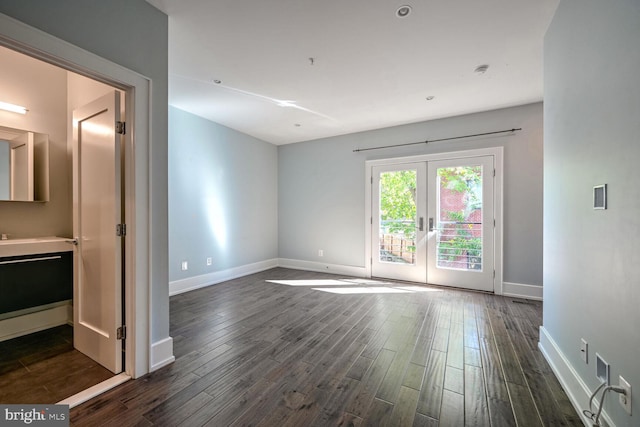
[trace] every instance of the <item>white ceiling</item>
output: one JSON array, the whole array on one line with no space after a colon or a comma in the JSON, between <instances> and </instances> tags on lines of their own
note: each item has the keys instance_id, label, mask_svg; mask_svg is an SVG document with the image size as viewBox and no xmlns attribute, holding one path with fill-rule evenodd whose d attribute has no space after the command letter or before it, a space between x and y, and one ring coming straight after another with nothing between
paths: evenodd
<instances>
[{"instance_id":1,"label":"white ceiling","mask_svg":"<svg viewBox=\"0 0 640 427\"><path fill-rule=\"evenodd\" d=\"M146 0L169 16L169 100L171 105L274 144L284 144L535 102L542 99L542 56L543 38L559 0L176 0ZM396 9L404 4L412 5L412 13L403 19L395 16ZM474 73L474 68L487 63L490 69L484 74Z\"/></svg>"}]
</instances>

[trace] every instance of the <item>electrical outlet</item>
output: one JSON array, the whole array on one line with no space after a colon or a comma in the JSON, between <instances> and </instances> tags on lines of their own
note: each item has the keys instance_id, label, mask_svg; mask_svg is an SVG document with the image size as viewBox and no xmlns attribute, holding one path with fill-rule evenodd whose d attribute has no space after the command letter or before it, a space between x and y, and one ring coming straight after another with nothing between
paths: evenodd
<instances>
[{"instance_id":1,"label":"electrical outlet","mask_svg":"<svg viewBox=\"0 0 640 427\"><path fill-rule=\"evenodd\" d=\"M581 348L580 346L581 357L585 364L588 364L588 344L585 339L581 339Z\"/></svg>"},{"instance_id":2,"label":"electrical outlet","mask_svg":"<svg viewBox=\"0 0 640 427\"><path fill-rule=\"evenodd\" d=\"M321 249L318 250L318 255L319 257L323 257L324 255L324 251Z\"/></svg>"},{"instance_id":3,"label":"electrical outlet","mask_svg":"<svg viewBox=\"0 0 640 427\"><path fill-rule=\"evenodd\" d=\"M207 257L206 260L206 264L207 266L211 266L212 264L212 259L211 257Z\"/></svg>"},{"instance_id":4,"label":"electrical outlet","mask_svg":"<svg viewBox=\"0 0 640 427\"><path fill-rule=\"evenodd\" d=\"M597 378L604 382L608 385L610 385L610 365L596 352L596 374Z\"/></svg>"},{"instance_id":5,"label":"electrical outlet","mask_svg":"<svg viewBox=\"0 0 640 427\"><path fill-rule=\"evenodd\" d=\"M632 415L632 410L631 405L632 401L631 386L622 376L619 376L619 386L625 390L625 394L619 394L619 401L621 405L629 415Z\"/></svg>"},{"instance_id":6,"label":"electrical outlet","mask_svg":"<svg viewBox=\"0 0 640 427\"><path fill-rule=\"evenodd\" d=\"M182 261L181 266L182 271L184 271L188 270L188 262L186 261Z\"/></svg>"}]
</instances>

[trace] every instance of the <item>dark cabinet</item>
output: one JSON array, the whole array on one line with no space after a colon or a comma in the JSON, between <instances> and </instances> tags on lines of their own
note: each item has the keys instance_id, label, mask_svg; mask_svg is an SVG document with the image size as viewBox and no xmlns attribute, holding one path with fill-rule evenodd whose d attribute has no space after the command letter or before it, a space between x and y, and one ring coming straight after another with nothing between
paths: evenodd
<instances>
[{"instance_id":1,"label":"dark cabinet","mask_svg":"<svg viewBox=\"0 0 640 427\"><path fill-rule=\"evenodd\" d=\"M5 313L62 301L73 299L73 252L61 252L45 254L7 257L0 258L0 313Z\"/></svg>"}]
</instances>

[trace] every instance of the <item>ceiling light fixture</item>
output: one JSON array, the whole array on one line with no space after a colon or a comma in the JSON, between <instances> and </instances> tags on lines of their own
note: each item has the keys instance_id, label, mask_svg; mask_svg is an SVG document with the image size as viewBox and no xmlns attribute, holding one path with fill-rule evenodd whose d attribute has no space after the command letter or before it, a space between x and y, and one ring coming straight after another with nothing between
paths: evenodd
<instances>
[{"instance_id":1,"label":"ceiling light fixture","mask_svg":"<svg viewBox=\"0 0 640 427\"><path fill-rule=\"evenodd\" d=\"M412 7L409 5L404 5L399 7L396 11L396 16L399 18L404 18L408 16L412 11Z\"/></svg>"},{"instance_id":2,"label":"ceiling light fixture","mask_svg":"<svg viewBox=\"0 0 640 427\"><path fill-rule=\"evenodd\" d=\"M222 81L218 79L214 79L213 81L212 79L213 83L217 84L221 84L222 82Z\"/></svg>"},{"instance_id":3,"label":"ceiling light fixture","mask_svg":"<svg viewBox=\"0 0 640 427\"><path fill-rule=\"evenodd\" d=\"M477 66L474 72L479 74L483 74L488 70L489 66L488 64L485 64Z\"/></svg>"},{"instance_id":4,"label":"ceiling light fixture","mask_svg":"<svg viewBox=\"0 0 640 427\"><path fill-rule=\"evenodd\" d=\"M428 101L430 101L434 99L436 97L434 96L427 96L426 99Z\"/></svg>"},{"instance_id":5,"label":"ceiling light fixture","mask_svg":"<svg viewBox=\"0 0 640 427\"><path fill-rule=\"evenodd\" d=\"M27 110L26 107L20 106L13 104L2 102L0 100L0 109L7 111L16 113L21 114L26 114Z\"/></svg>"}]
</instances>

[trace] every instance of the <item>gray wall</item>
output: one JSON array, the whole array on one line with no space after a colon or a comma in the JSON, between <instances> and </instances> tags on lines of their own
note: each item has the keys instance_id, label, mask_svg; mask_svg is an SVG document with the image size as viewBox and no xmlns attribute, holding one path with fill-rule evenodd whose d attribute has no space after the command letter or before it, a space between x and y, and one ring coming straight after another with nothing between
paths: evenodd
<instances>
[{"instance_id":1,"label":"gray wall","mask_svg":"<svg viewBox=\"0 0 640 427\"><path fill-rule=\"evenodd\" d=\"M359 267L364 267L365 239L365 160L500 146L504 148L504 281L532 285L542 285L542 103L395 127L278 147L279 187L279 257ZM522 127L523 131L507 137L491 137L358 153L353 153L352 149L405 143L506 129ZM324 249L324 258L318 258L318 249Z\"/></svg>"},{"instance_id":2,"label":"gray wall","mask_svg":"<svg viewBox=\"0 0 640 427\"><path fill-rule=\"evenodd\" d=\"M169 275L171 281L201 275L278 257L277 240L277 150L275 146L186 112L172 107L169 116L169 197L171 201L169 209ZM181 271L181 261L188 261L189 270ZM214 263L210 266L206 265L206 257L211 257Z\"/></svg>"},{"instance_id":3,"label":"gray wall","mask_svg":"<svg viewBox=\"0 0 640 427\"><path fill-rule=\"evenodd\" d=\"M544 266L544 326L578 375L593 391L597 385L594 362L596 351L610 364L613 383L618 384L618 376L622 374L637 391L640 385L640 366L638 362L640 347L640 244L640 198L638 194L638 161L640 157L640 87L638 71L640 67L640 2L632 0L562 0L545 39L545 79ZM640 393L635 391L633 402L634 417L627 416L613 396L605 407L617 426L640 426ZM592 210L592 187L608 183L609 205L607 210ZM592 360L587 366L580 359L579 347L581 337L589 341Z\"/></svg>"},{"instance_id":4,"label":"gray wall","mask_svg":"<svg viewBox=\"0 0 640 427\"><path fill-rule=\"evenodd\" d=\"M167 171L168 40L168 17L143 0L22 0L22 1L0 1L0 12L19 20L129 69L153 79L151 140L150 147L151 186L150 190L152 219L150 225L151 291L151 340L156 342L169 336L168 290Z\"/></svg>"}]
</instances>

